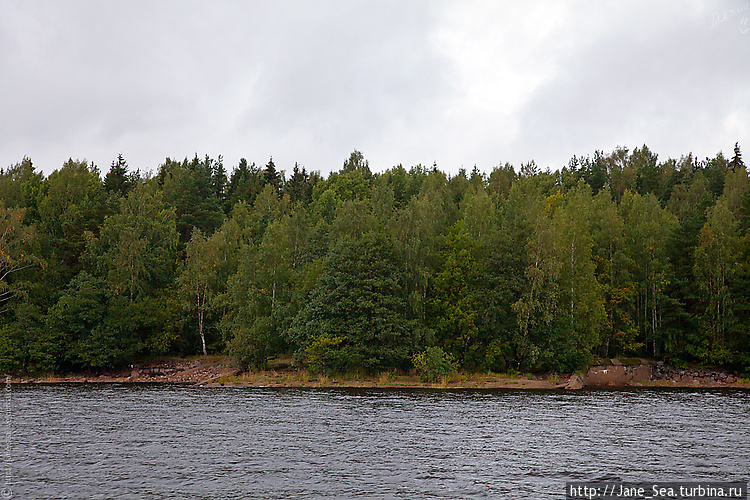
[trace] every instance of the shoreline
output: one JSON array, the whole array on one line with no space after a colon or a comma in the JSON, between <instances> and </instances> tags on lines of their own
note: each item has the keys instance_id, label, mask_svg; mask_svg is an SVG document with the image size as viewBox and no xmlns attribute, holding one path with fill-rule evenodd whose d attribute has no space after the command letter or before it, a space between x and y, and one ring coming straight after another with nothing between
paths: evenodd
<instances>
[{"instance_id":1,"label":"shoreline","mask_svg":"<svg viewBox=\"0 0 750 500\"><path fill-rule=\"evenodd\" d=\"M735 389L750 390L750 383L715 384L709 385L691 384L673 381L645 381L603 386L570 387L566 384L554 384L546 381L509 379L499 379L493 382L482 383L449 381L444 384L440 382L392 382L382 383L371 380L345 381L340 382L335 380L326 382L298 380L275 383L245 381L237 382L230 380L225 381L213 380L194 382L175 380L129 380L125 378L109 377L67 377L24 378L11 380L11 385L53 385L76 384L182 384L200 387L269 388L310 389L350 389L354 388L369 389L430 389L453 390L496 390L500 389L519 390L589 390L646 389Z\"/></svg>"},{"instance_id":2,"label":"shoreline","mask_svg":"<svg viewBox=\"0 0 750 500\"><path fill-rule=\"evenodd\" d=\"M240 372L227 356L210 356L183 359L177 358L157 361L130 369L96 375L84 374L73 374L62 376L12 377L11 384L141 383L182 383L206 387L308 388L447 389L528 389L545 390L564 389L573 390L584 389L649 388L693 388L718 389L725 388L750 389L750 381L732 376L710 378L702 376L696 371L674 371L675 377L666 377L658 370L649 369L638 378L622 378L623 373L636 373L636 369L655 365L645 362L630 369L623 367L616 376L602 378L602 373L615 372L612 366L592 366L586 373L564 374L518 375L460 372L437 382L422 382L417 375L396 375L385 373L379 375L361 376L349 374L332 377L323 375L315 377L303 370L294 370L285 365L258 372Z\"/></svg>"}]
</instances>

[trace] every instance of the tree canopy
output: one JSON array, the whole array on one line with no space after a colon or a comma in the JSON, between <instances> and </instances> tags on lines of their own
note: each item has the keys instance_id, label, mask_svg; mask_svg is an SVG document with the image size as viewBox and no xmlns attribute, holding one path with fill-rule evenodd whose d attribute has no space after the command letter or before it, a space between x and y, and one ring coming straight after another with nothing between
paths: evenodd
<instances>
[{"instance_id":1,"label":"tree canopy","mask_svg":"<svg viewBox=\"0 0 750 500\"><path fill-rule=\"evenodd\" d=\"M0 171L0 369L27 373L108 369L167 354L230 353L245 367L264 368L272 355L291 355L297 364L317 372L407 370L430 353L468 370L573 371L601 356L648 356L679 364L692 362L750 371L750 179L737 142L729 160L721 153L701 161L691 155L663 160L645 145L574 157L560 171L542 170L532 162L518 167L503 163L485 175L476 168L453 175L419 165L373 172L363 153L356 150L328 177L294 163L287 174L272 158L257 165L242 159L227 175L221 158L166 159L153 176L132 170L119 154L105 176L89 161L70 160L46 177L27 158Z\"/></svg>"}]
</instances>

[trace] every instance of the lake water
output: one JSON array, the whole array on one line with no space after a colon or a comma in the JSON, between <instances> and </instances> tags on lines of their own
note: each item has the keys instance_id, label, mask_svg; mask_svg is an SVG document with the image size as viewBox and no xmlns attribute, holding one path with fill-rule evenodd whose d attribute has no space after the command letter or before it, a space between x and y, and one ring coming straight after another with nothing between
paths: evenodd
<instances>
[{"instance_id":1,"label":"lake water","mask_svg":"<svg viewBox=\"0 0 750 500\"><path fill-rule=\"evenodd\" d=\"M743 481L750 478L750 392L737 390L506 391L210 388L176 385L86 385L12 386L10 421L0 421L11 441L9 458L13 499L169 499L458 498L543 499L564 498L564 482L585 480L678 481L696 480Z\"/></svg>"}]
</instances>

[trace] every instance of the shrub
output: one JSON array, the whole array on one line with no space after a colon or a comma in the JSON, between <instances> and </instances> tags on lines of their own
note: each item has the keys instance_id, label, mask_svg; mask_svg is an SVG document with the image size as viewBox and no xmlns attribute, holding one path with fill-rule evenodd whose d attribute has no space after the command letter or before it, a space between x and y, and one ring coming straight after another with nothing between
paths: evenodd
<instances>
[{"instance_id":1,"label":"shrub","mask_svg":"<svg viewBox=\"0 0 750 500\"><path fill-rule=\"evenodd\" d=\"M443 377L447 377L456 372L456 365L453 356L444 352L441 347L428 347L427 349L414 355L412 359L413 363L423 382L436 382Z\"/></svg>"},{"instance_id":2,"label":"shrub","mask_svg":"<svg viewBox=\"0 0 750 500\"><path fill-rule=\"evenodd\" d=\"M498 340L495 340L490 343L486 350L485 357L485 366L491 371L497 373L507 372L508 367L507 360L509 356L510 349L508 343L503 343Z\"/></svg>"},{"instance_id":3,"label":"shrub","mask_svg":"<svg viewBox=\"0 0 750 500\"><path fill-rule=\"evenodd\" d=\"M239 327L236 332L229 345L229 352L236 360L239 366L243 371L252 368L260 370L266 368L268 356L271 352L271 346L275 331L273 321L270 317L259 317L249 328L244 326Z\"/></svg>"},{"instance_id":4,"label":"shrub","mask_svg":"<svg viewBox=\"0 0 750 500\"><path fill-rule=\"evenodd\" d=\"M346 370L350 364L347 349L342 345L346 337L338 336L331 336L325 333L318 336L305 350L304 360L309 371L315 375L325 372L342 372Z\"/></svg>"}]
</instances>

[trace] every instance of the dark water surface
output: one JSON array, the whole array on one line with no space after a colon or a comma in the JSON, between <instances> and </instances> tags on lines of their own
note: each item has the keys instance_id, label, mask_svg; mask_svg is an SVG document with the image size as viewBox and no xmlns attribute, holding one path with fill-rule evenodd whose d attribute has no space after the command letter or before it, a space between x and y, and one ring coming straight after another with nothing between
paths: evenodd
<instances>
[{"instance_id":1,"label":"dark water surface","mask_svg":"<svg viewBox=\"0 0 750 500\"><path fill-rule=\"evenodd\" d=\"M11 458L13 499L233 499L256 498L564 498L564 481L579 480L681 481L694 480L747 480L750 475L750 392L734 390L636 390L563 392L549 391L318 390L229 388L202 388L180 385L108 385L14 386L12 391Z\"/></svg>"}]
</instances>

